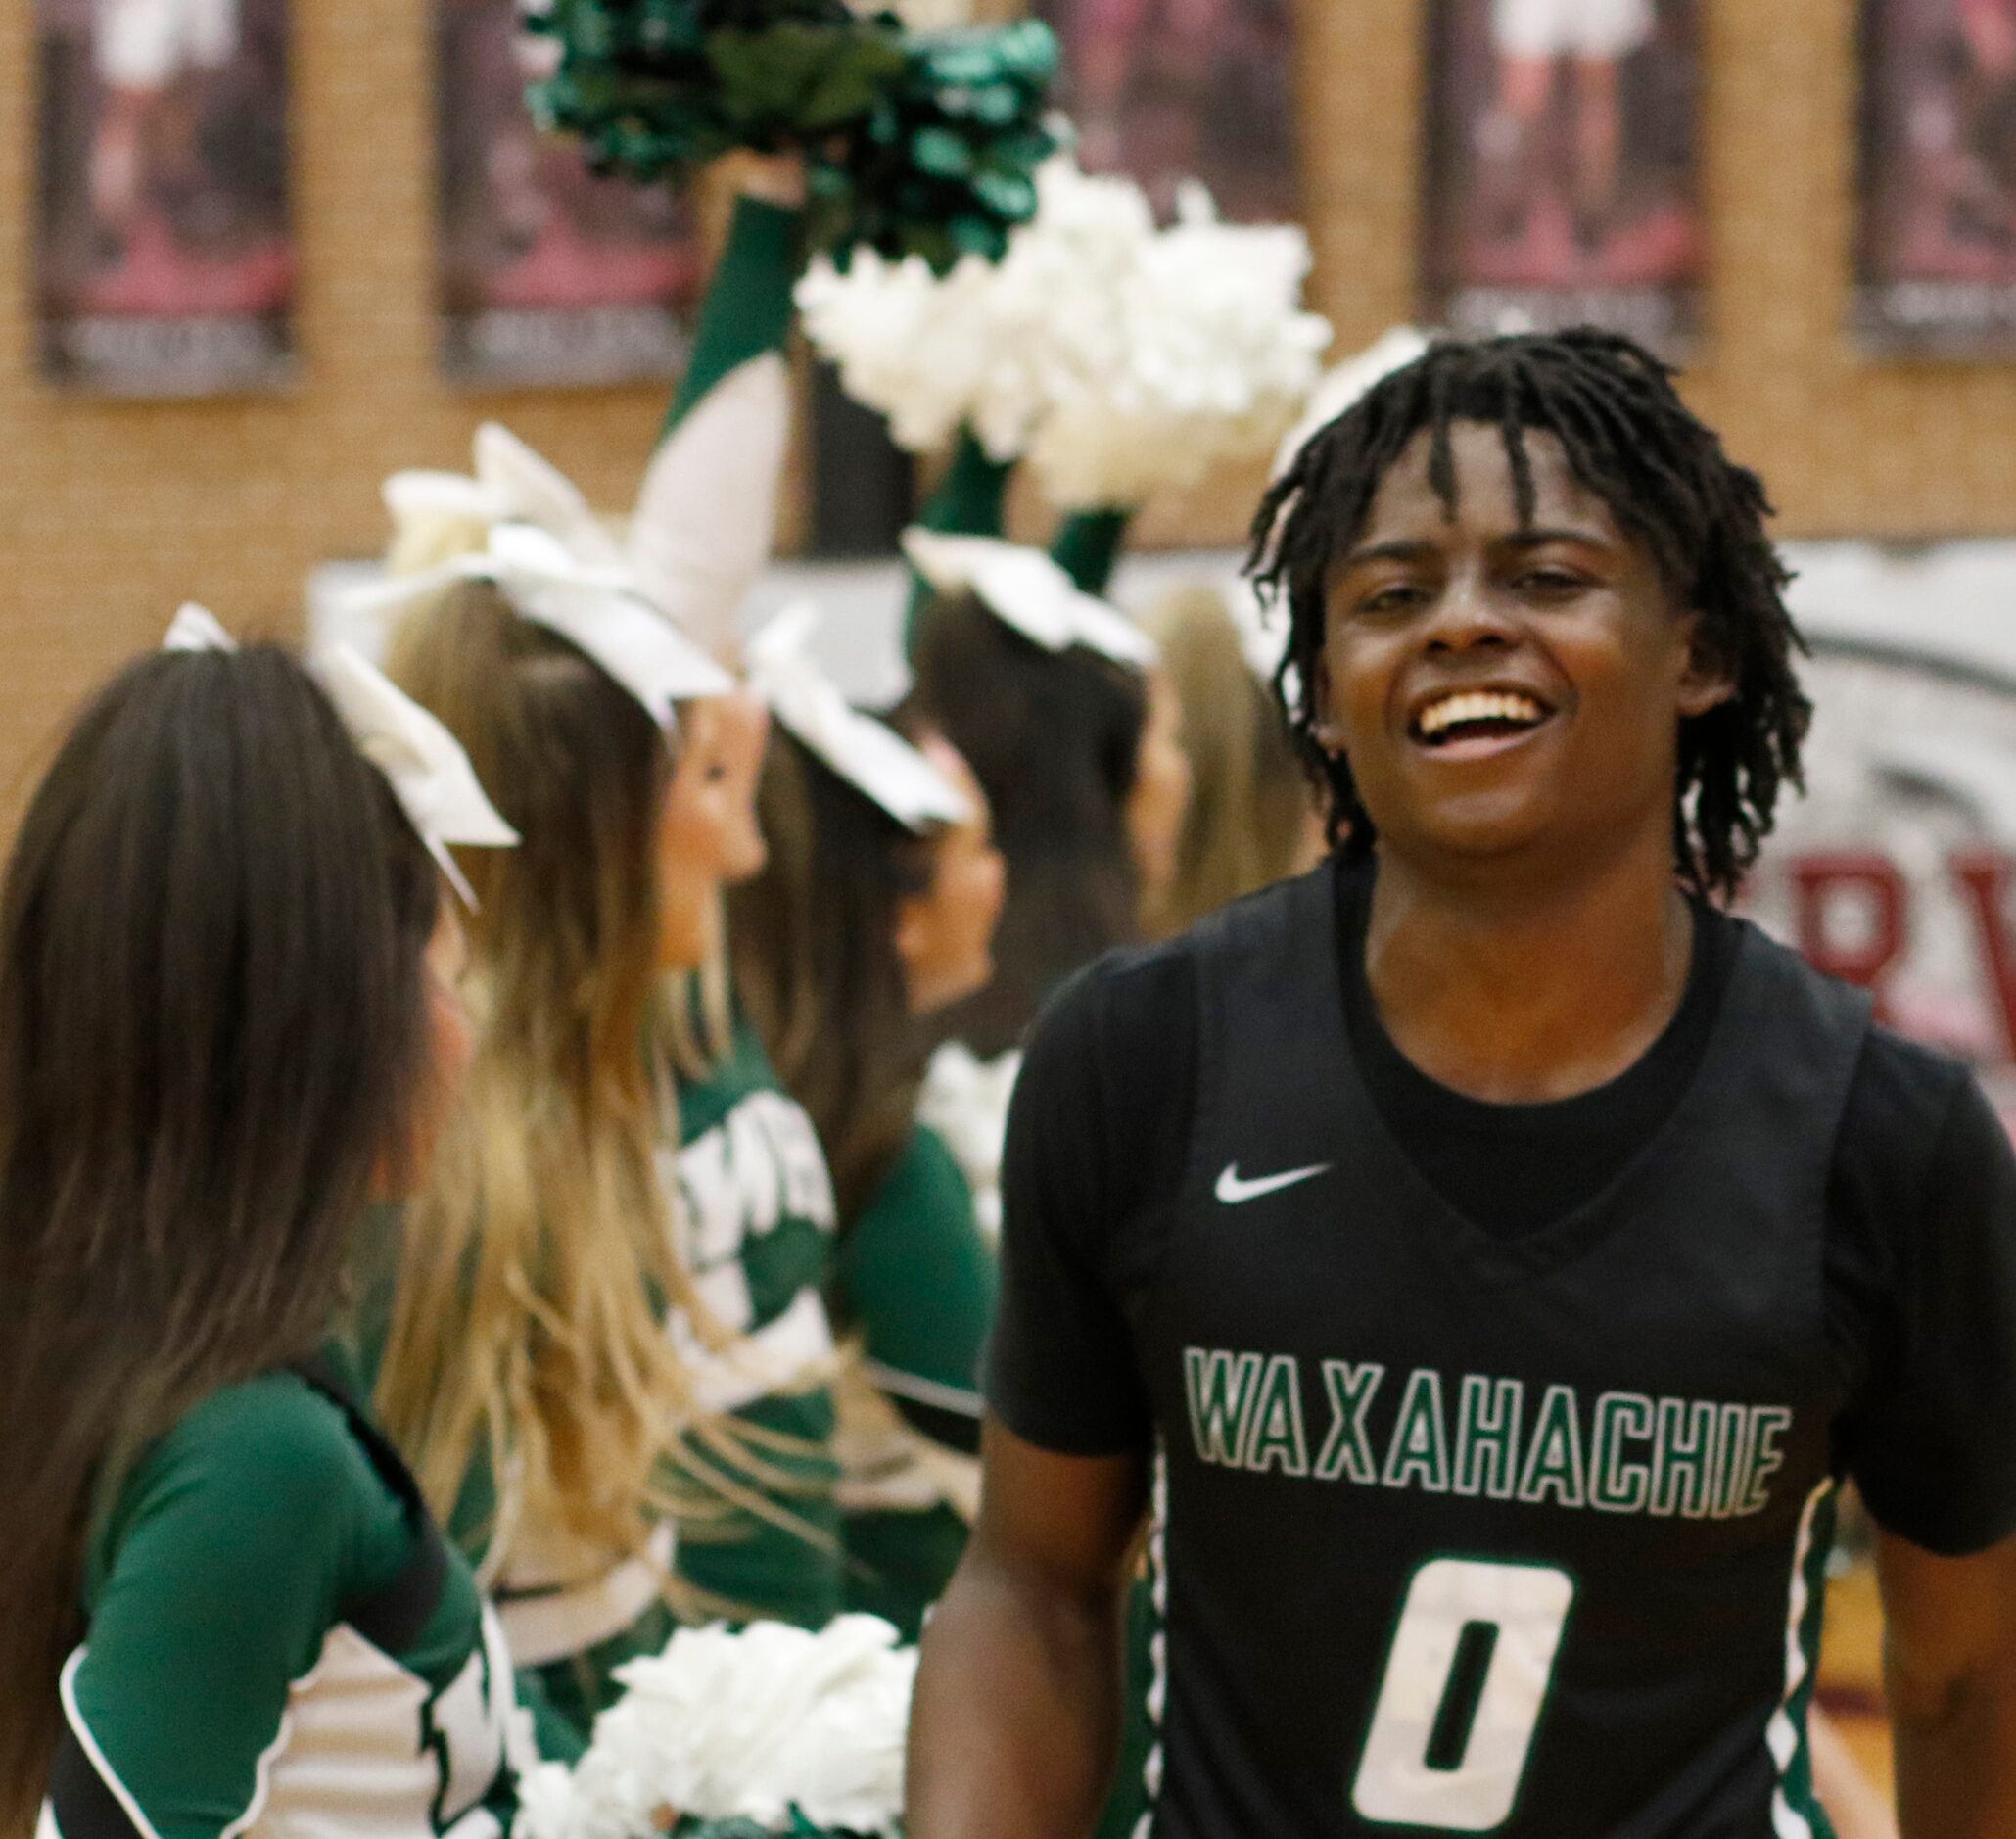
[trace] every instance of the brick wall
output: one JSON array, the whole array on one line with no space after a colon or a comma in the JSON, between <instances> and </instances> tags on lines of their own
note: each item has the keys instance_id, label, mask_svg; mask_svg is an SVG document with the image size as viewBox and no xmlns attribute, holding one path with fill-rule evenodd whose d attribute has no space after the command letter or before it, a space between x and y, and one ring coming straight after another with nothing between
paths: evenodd
<instances>
[{"instance_id":1,"label":"brick wall","mask_svg":"<svg viewBox=\"0 0 2016 1839\"><path fill-rule=\"evenodd\" d=\"M448 386L435 370L430 9L422 0L295 0L293 55L298 380L285 395L182 404L106 402L51 391L34 374L30 286L30 24L25 0L0 6L0 623L11 656L0 676L0 794L10 793L65 709L117 660L155 638L180 595L205 597L229 624L293 631L305 574L319 558L371 552L384 539L378 480L397 465L465 466L471 429L486 414L499 414L611 502L633 487L665 401L658 388L489 397Z\"/></svg>"},{"instance_id":2,"label":"brick wall","mask_svg":"<svg viewBox=\"0 0 2016 1839\"><path fill-rule=\"evenodd\" d=\"M0 8L0 624L12 654L0 678L0 797L75 696L120 656L153 638L178 595L200 593L233 623L293 621L305 569L325 556L370 552L383 533L375 486L397 464L459 464L478 418L501 413L609 503L624 499L649 443L662 399L655 389L488 397L448 388L434 364L428 5L422 0L295 0L295 195L300 255L298 385L279 399L190 404L117 404L58 396L33 376L27 268L31 135L29 7L17 0ZM1688 387L1739 455L1765 470L1789 534L1921 537L2007 532L2016 526L2016 366L1905 364L1858 354L1844 332L1851 258L1853 0L1706 0L1705 182L1711 231L1708 333ZM1304 195L1319 259L1318 301L1349 342L1365 341L1412 306L1419 69L1417 0L1301 0ZM1251 501L1250 482L1229 481L1148 521L1153 541L1226 541Z\"/></svg>"}]
</instances>

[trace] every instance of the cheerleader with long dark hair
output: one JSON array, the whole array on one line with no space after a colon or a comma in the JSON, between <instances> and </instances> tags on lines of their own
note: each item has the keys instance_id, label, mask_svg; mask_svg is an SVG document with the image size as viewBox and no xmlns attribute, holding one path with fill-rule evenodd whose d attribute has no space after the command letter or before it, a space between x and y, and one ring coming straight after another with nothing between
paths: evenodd
<instances>
[{"instance_id":1,"label":"cheerleader with long dark hair","mask_svg":"<svg viewBox=\"0 0 2016 1839\"><path fill-rule=\"evenodd\" d=\"M935 1016L987 984L1006 879L983 790L944 737L924 731L914 741L847 707L797 641L803 634L787 616L751 647L752 676L778 717L760 805L771 857L765 873L733 896L730 913L736 982L784 1083L815 1123L834 1179L838 1251L827 1297L836 1330L860 1355L839 1383L839 1441L848 1606L883 1615L913 1639L957 1564L977 1500L978 1363L997 1295L994 1253L975 1221L972 1192L946 1142L916 1116Z\"/></svg>"},{"instance_id":2,"label":"cheerleader with long dark hair","mask_svg":"<svg viewBox=\"0 0 2016 1839\"><path fill-rule=\"evenodd\" d=\"M454 905L440 894L447 844L510 841L449 737L353 655L332 660L322 687L277 647L232 648L206 615L187 611L167 652L130 664L84 708L34 797L12 853L0 919L0 1496L7 1501L7 1562L0 1566L0 1830L83 1835L190 1839L261 1831L494 1835L511 1820L511 1670L469 1571L441 1538L405 1467L375 1425L333 1340L360 1213L422 1176L467 1052L454 981L460 939Z\"/></svg>"}]
</instances>

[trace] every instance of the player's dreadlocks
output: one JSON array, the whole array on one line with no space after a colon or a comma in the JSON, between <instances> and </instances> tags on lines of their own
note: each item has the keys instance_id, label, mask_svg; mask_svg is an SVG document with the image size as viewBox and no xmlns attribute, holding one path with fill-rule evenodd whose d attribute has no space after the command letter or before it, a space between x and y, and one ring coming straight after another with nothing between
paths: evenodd
<instances>
[{"instance_id":1,"label":"player's dreadlocks","mask_svg":"<svg viewBox=\"0 0 2016 1839\"><path fill-rule=\"evenodd\" d=\"M1375 833L1347 762L1318 745L1308 688L1325 638L1327 588L1334 564L1360 539L1380 483L1417 434L1431 430L1430 482L1453 515L1458 486L1451 443L1452 423L1473 420L1501 428L1523 522L1532 520L1535 495L1526 436L1542 431L1559 439L1571 471L1652 553L1673 594L1702 617L1698 636L1707 655L1730 670L1737 691L1729 702L1681 724L1673 840L1680 876L1698 890L1732 893L1770 828L1780 788L1800 784L1800 750L1812 713L1795 676L1795 656L1805 649L1782 599L1789 578L1763 528L1771 510L1758 476L1728 459L1716 435L1686 408L1672 386L1673 371L1628 338L1588 329L1438 344L1419 360L1386 378L1308 443L1257 510L1248 568L1265 595L1288 598L1290 639L1277 685L1299 756L1329 802L1332 840L1353 857L1370 851Z\"/></svg>"}]
</instances>

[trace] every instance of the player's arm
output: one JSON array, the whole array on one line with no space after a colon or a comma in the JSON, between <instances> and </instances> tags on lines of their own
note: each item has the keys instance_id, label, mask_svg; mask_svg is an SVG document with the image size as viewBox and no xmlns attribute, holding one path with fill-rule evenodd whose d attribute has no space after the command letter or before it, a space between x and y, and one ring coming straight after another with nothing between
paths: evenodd
<instances>
[{"instance_id":1,"label":"player's arm","mask_svg":"<svg viewBox=\"0 0 2016 1839\"><path fill-rule=\"evenodd\" d=\"M660 433L670 436L715 386L747 361L786 348L793 312L793 290L801 264L805 171L802 156L790 154L732 156L723 164L736 196L729 230L701 309L691 355Z\"/></svg>"},{"instance_id":2,"label":"player's arm","mask_svg":"<svg viewBox=\"0 0 2016 1839\"><path fill-rule=\"evenodd\" d=\"M1838 1839L1899 1839L1893 1807L1865 1775L1843 1735L1825 1716L1815 1710L1809 1715L1808 1729L1814 1787Z\"/></svg>"},{"instance_id":3,"label":"player's arm","mask_svg":"<svg viewBox=\"0 0 2016 1839\"><path fill-rule=\"evenodd\" d=\"M1978 1839L2016 1833L2016 1156L2001 1121L1970 1077L1955 1076L1936 1124L1915 1203L1893 1209L1899 1229L1882 1288L1893 1313L1890 1350L1856 1439L1852 1468L1878 1529L1877 1562L1886 1617L1886 1676L1896 1734L1899 1813L1904 1839Z\"/></svg>"},{"instance_id":4,"label":"player's arm","mask_svg":"<svg viewBox=\"0 0 2016 1839\"><path fill-rule=\"evenodd\" d=\"M983 1435L984 1481L981 1514L963 1561L925 1632L912 1730L907 1829L913 1839L1083 1839L1099 1816L1113 1767L1120 1721L1124 1605L1146 1492L1146 1462L1140 1457L1077 1457L1045 1451L990 1418Z\"/></svg>"},{"instance_id":5,"label":"player's arm","mask_svg":"<svg viewBox=\"0 0 2016 1839\"><path fill-rule=\"evenodd\" d=\"M1899 1803L1903 1839L1983 1839L2016 1833L2016 1538L1970 1557L1944 1558L1892 1534L1878 1533L1877 1556L1886 1615L1886 1680L1895 1732Z\"/></svg>"},{"instance_id":6,"label":"player's arm","mask_svg":"<svg viewBox=\"0 0 2016 1839\"><path fill-rule=\"evenodd\" d=\"M1167 1157L1140 1128L1144 1119L1181 1114L1188 1077L1159 1086L1156 1077L1188 1055L1154 1017L1187 1011L1186 992L1130 984L1130 1007L1118 1016L1113 985L1095 969L1058 997L1039 1023L1016 1087L1004 1154L1001 1302L990 1349L980 1516L963 1561L927 1629L912 1726L910 1839L1083 1839L1098 1818L1117 1749L1124 1603L1145 1498L1154 1421L1110 1271L1139 1201L1125 1172Z\"/></svg>"}]
</instances>

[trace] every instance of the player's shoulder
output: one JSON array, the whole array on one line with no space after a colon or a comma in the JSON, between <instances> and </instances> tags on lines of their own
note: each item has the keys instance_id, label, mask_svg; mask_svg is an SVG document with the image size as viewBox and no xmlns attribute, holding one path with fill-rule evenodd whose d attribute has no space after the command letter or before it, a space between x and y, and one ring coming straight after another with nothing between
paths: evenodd
<instances>
[{"instance_id":1,"label":"player's shoulder","mask_svg":"<svg viewBox=\"0 0 2016 1839\"><path fill-rule=\"evenodd\" d=\"M1269 950L1319 915L1327 937L1333 925L1333 870L1327 864L1306 876L1265 887L1202 918L1186 930L1160 942L1111 949L1069 977L1046 1006L1032 1040L1032 1054L1045 1038L1068 1037L1074 1048L1123 1055L1137 1062L1141 1053L1170 1048L1172 1034L1188 1038L1195 1028L1197 991L1205 971Z\"/></svg>"},{"instance_id":2,"label":"player's shoulder","mask_svg":"<svg viewBox=\"0 0 2016 1839\"><path fill-rule=\"evenodd\" d=\"M1747 974L1748 982L1726 982L1724 1002L1747 995L1758 1020L1777 1027L1816 1027L1834 1032L1846 1047L1857 1052L1871 1024L1874 1004L1868 991L1816 968L1803 954L1751 920L1705 904L1698 909L1722 935L1715 948L1732 967L1740 966Z\"/></svg>"},{"instance_id":3,"label":"player's shoulder","mask_svg":"<svg viewBox=\"0 0 2016 1839\"><path fill-rule=\"evenodd\" d=\"M1739 951L1771 980L1768 995L1782 1017L1786 997L1796 990L1806 996L1811 1014L1831 1020L1857 1056L1850 1108L1879 1110L1902 1126L1935 1129L1962 1092L1974 1084L1969 1064L1953 1053L1902 1034L1884 1022L1869 993L1812 966L1796 948L1770 935L1751 920L1713 912L1712 922L1725 931L1731 956Z\"/></svg>"},{"instance_id":4,"label":"player's shoulder","mask_svg":"<svg viewBox=\"0 0 2016 1839\"><path fill-rule=\"evenodd\" d=\"M1954 1054L1904 1036L1879 1022L1868 1030L1851 1090L1838 1152L1843 1162L1864 1166L1888 1188L1920 1183L1945 1171L1964 1180L1990 1160L1999 1161L2007 1153L2006 1133L1969 1064Z\"/></svg>"},{"instance_id":5,"label":"player's shoulder","mask_svg":"<svg viewBox=\"0 0 2016 1839\"><path fill-rule=\"evenodd\" d=\"M1717 923L1727 928L1732 949L1739 948L1767 974L1771 1026L1794 1026L1803 1011L1807 1025L1831 1029L1842 1051L1854 1055L1838 1147L1844 1160L1884 1168L1891 1177L1923 1165L1950 1133L1957 1111L1993 1115L1968 1062L1951 1052L1899 1033L1881 1019L1870 994L1811 966L1798 951L1743 920L1718 915ZM1797 993L1805 1003L1788 1001Z\"/></svg>"},{"instance_id":6,"label":"player's shoulder","mask_svg":"<svg viewBox=\"0 0 2016 1839\"><path fill-rule=\"evenodd\" d=\"M1191 1030L1197 977L1191 933L1168 941L1111 949L1069 975L1047 1000L1031 1030L1022 1080L1064 1062L1100 1061L1116 1055L1130 1060L1171 1034Z\"/></svg>"}]
</instances>

